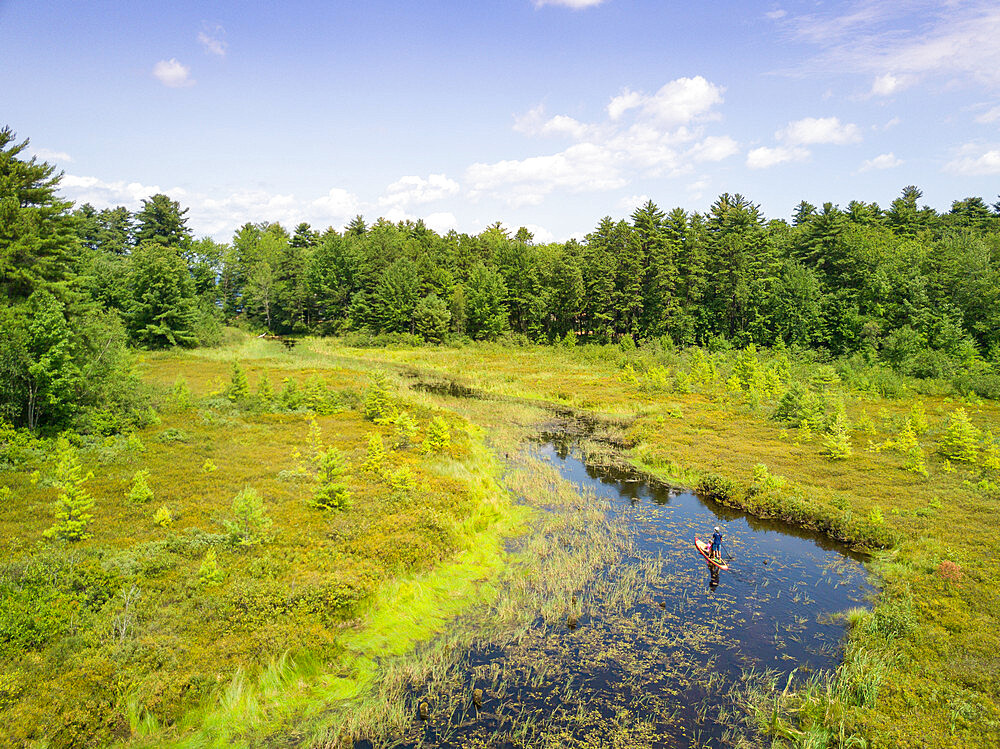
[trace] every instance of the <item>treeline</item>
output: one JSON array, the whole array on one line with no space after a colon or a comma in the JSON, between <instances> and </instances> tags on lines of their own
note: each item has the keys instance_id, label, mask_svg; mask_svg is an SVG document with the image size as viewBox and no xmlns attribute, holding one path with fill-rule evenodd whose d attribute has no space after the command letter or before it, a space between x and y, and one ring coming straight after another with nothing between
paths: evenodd
<instances>
[{"instance_id":1,"label":"treeline","mask_svg":"<svg viewBox=\"0 0 1000 749\"><path fill-rule=\"evenodd\" d=\"M163 194L151 197L134 213L122 207L98 211L88 204L74 209L55 195L58 179L51 166L21 157L24 148L7 128L0 134L2 285L7 304L0 366L16 386L3 385L0 417L30 427L56 417L50 404L39 411L29 403L66 399L50 394L55 382L36 383L20 350L42 350L50 344L24 328L41 313L64 318L70 356L83 369L108 337L147 348L214 343L227 323L279 334L405 334L433 342L467 339L490 340L509 333L539 343L613 342L623 338L719 347L782 343L885 362L908 376L948 377L1000 361L1000 202L990 206L978 196L955 201L947 214L919 205L920 190L909 186L886 208L854 200L846 206L798 204L792 222L765 219L756 205L741 195L722 194L707 212L663 211L650 200L626 221L606 218L581 242L537 244L523 227L513 234L497 223L475 236L452 231L441 236L419 222L353 219L342 232L300 224L291 231L277 223L248 223L238 229L229 244L192 236L183 207Z\"/></svg>"}]
</instances>

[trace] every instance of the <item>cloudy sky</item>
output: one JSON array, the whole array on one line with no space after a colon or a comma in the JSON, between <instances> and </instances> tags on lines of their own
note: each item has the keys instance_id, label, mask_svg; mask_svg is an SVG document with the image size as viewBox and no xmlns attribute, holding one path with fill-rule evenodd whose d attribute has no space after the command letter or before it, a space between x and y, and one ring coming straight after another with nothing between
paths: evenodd
<instances>
[{"instance_id":1,"label":"cloudy sky","mask_svg":"<svg viewBox=\"0 0 1000 749\"><path fill-rule=\"evenodd\" d=\"M32 152L64 170L63 195L79 202L136 208L143 197L163 191L187 207L194 232L225 240L246 220L341 227L353 216L424 219L433 229L476 233L497 220L513 229L526 225L539 241L562 240L591 231L603 216L624 217L649 197L665 209L705 210L721 192L740 192L761 204L766 216L788 218L799 201L845 203L854 198L886 205L909 183L922 188L925 203L946 211L953 200L973 195L996 201L1000 182L1000 3L978 1L768 2L633 0L291 0L270 4L252 2L0 0L0 121L31 140Z\"/></svg>"}]
</instances>

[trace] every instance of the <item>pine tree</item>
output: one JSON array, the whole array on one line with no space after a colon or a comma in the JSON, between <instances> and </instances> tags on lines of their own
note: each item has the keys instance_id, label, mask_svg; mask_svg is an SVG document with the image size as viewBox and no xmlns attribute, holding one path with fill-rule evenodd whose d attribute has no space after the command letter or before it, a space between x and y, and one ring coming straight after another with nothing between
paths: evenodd
<instances>
[{"instance_id":1,"label":"pine tree","mask_svg":"<svg viewBox=\"0 0 1000 749\"><path fill-rule=\"evenodd\" d=\"M215 549L211 547L207 552L199 568L199 586L206 587L221 583L224 579L224 574L218 566Z\"/></svg>"},{"instance_id":2,"label":"pine tree","mask_svg":"<svg viewBox=\"0 0 1000 749\"><path fill-rule=\"evenodd\" d=\"M430 422L427 429L427 432L422 444L422 451L426 453L436 452L440 452L447 449L450 444L450 431L447 423L444 418L440 416L436 416Z\"/></svg>"},{"instance_id":3,"label":"pine tree","mask_svg":"<svg viewBox=\"0 0 1000 749\"><path fill-rule=\"evenodd\" d=\"M246 487L234 497L231 507L232 519L223 522L229 536L229 543L234 546L250 546L262 544L267 540L268 531L273 524L273 520L268 516L261 497L252 487Z\"/></svg>"},{"instance_id":4,"label":"pine tree","mask_svg":"<svg viewBox=\"0 0 1000 749\"><path fill-rule=\"evenodd\" d=\"M366 418L377 423L390 423L396 418L396 406L392 403L389 391L390 386L387 375L381 371L376 371L371 375L369 387L367 391L364 406L364 414Z\"/></svg>"},{"instance_id":5,"label":"pine tree","mask_svg":"<svg viewBox=\"0 0 1000 749\"><path fill-rule=\"evenodd\" d=\"M60 295L73 271L75 259L80 256L78 239L74 230L74 220L68 211L72 203L58 199L56 194L61 178L54 166L33 157L25 160L23 155L29 144L28 139L18 144L13 130L5 126L0 131L0 296L12 301L27 299L35 290L44 289Z\"/></svg>"},{"instance_id":6,"label":"pine tree","mask_svg":"<svg viewBox=\"0 0 1000 749\"><path fill-rule=\"evenodd\" d=\"M94 475L90 473L84 474L75 450L66 440L61 439L57 446L57 462L53 484L59 491L55 512L56 524L44 532L45 537L76 541L90 538L92 534L86 531L93 517L90 512L95 502L82 486Z\"/></svg>"},{"instance_id":7,"label":"pine tree","mask_svg":"<svg viewBox=\"0 0 1000 749\"><path fill-rule=\"evenodd\" d=\"M839 414L827 433L822 440L822 453L833 460L841 460L849 458L853 454L850 435L843 414Z\"/></svg>"},{"instance_id":8,"label":"pine tree","mask_svg":"<svg viewBox=\"0 0 1000 749\"><path fill-rule=\"evenodd\" d=\"M964 408L957 408L950 416L944 435L938 440L938 452L947 459L960 462L975 463L978 456L978 445L980 437L980 432L972 423Z\"/></svg>"},{"instance_id":9,"label":"pine tree","mask_svg":"<svg viewBox=\"0 0 1000 749\"><path fill-rule=\"evenodd\" d=\"M154 494L148 484L147 479L149 475L148 471L142 470L136 472L133 478L133 482L127 496L128 500L134 504L144 504L150 502L154 498Z\"/></svg>"},{"instance_id":10,"label":"pine tree","mask_svg":"<svg viewBox=\"0 0 1000 749\"><path fill-rule=\"evenodd\" d=\"M336 448L330 447L320 457L318 462L317 485L310 501L311 506L325 510L338 509L344 507L350 499L351 493L342 479L347 470L346 463L342 453Z\"/></svg>"},{"instance_id":11,"label":"pine tree","mask_svg":"<svg viewBox=\"0 0 1000 749\"><path fill-rule=\"evenodd\" d=\"M231 379L227 394L228 399L233 402L240 405L244 404L249 400L250 394L250 390L247 376L238 361L234 360L231 366Z\"/></svg>"},{"instance_id":12,"label":"pine tree","mask_svg":"<svg viewBox=\"0 0 1000 749\"><path fill-rule=\"evenodd\" d=\"M366 458L363 466L363 470L376 474L381 473L386 454L386 452L381 435L377 433L370 433L368 437L366 454Z\"/></svg>"}]
</instances>

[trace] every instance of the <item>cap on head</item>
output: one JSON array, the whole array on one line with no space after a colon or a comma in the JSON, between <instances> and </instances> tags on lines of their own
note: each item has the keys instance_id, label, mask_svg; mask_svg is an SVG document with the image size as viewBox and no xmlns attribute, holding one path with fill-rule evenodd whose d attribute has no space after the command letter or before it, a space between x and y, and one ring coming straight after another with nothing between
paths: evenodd
<instances>
[{"instance_id":1,"label":"cap on head","mask_svg":"<svg viewBox=\"0 0 1000 749\"><path fill-rule=\"evenodd\" d=\"M717 526L713 529L717 532L719 532L719 530L720 530L718 526Z\"/></svg>"}]
</instances>

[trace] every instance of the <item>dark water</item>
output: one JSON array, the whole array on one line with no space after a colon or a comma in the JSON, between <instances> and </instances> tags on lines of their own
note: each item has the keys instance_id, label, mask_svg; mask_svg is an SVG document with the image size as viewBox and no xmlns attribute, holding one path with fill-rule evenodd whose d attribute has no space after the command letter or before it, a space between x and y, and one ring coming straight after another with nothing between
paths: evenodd
<instances>
[{"instance_id":1,"label":"dark water","mask_svg":"<svg viewBox=\"0 0 1000 749\"><path fill-rule=\"evenodd\" d=\"M580 613L571 626L536 623L522 638L502 647L484 647L468 654L447 711L436 710L428 722L414 721L420 740L400 743L412 746L589 746L650 747L728 746L753 727L735 695L748 672L772 671L780 676L782 687L794 670L796 678L838 666L846 625L832 614L863 604L870 591L860 559L835 542L783 524L760 521L685 492L650 485L627 473L587 466L571 445L556 439L539 445L539 457L552 463L565 479L596 494L608 518L624 527L630 541L597 582L580 591ZM718 524L731 571L713 572L693 546L695 535L708 540ZM482 688L482 706L474 705L467 695ZM622 589L641 591L622 603ZM427 697L441 704L440 693Z\"/></svg>"}]
</instances>

